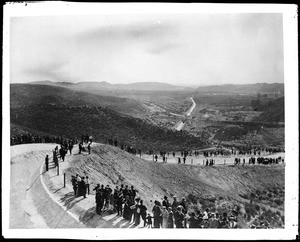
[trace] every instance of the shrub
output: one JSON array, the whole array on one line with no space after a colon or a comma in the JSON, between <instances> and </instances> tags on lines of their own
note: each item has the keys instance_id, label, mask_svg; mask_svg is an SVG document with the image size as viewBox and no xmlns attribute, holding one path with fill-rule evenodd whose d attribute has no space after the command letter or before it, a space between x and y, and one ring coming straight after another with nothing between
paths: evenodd
<instances>
[{"instance_id":1,"label":"shrub","mask_svg":"<svg viewBox=\"0 0 300 242\"><path fill-rule=\"evenodd\" d=\"M280 199L275 199L274 202L279 206L283 204L283 201Z\"/></svg>"}]
</instances>

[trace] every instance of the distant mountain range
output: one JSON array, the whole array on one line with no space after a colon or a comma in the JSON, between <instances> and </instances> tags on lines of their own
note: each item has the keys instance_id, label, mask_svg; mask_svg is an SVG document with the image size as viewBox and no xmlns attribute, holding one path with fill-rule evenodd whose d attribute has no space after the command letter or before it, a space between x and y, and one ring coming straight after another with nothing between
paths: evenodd
<instances>
[{"instance_id":1,"label":"distant mountain range","mask_svg":"<svg viewBox=\"0 0 300 242\"><path fill-rule=\"evenodd\" d=\"M43 81L40 81L28 83L31 84L47 85L64 87L76 90L86 91L95 93L97 92L101 92L107 90L112 91L116 90L133 91L171 91L190 90L194 90L191 88L173 85L165 83L155 82L141 82L126 84L111 84L107 82L103 81L104 82L79 82L75 83L67 82L54 82L47 80Z\"/></svg>"},{"instance_id":2,"label":"distant mountain range","mask_svg":"<svg viewBox=\"0 0 300 242\"><path fill-rule=\"evenodd\" d=\"M282 96L284 93L284 84L282 83L270 83L272 84L264 83L258 83L254 84L232 84L216 85L199 87L195 90L198 92L205 93L224 93L243 94L266 93L280 93Z\"/></svg>"},{"instance_id":3,"label":"distant mountain range","mask_svg":"<svg viewBox=\"0 0 300 242\"><path fill-rule=\"evenodd\" d=\"M195 88L173 85L167 83L157 82L139 82L127 84L111 84L105 81L99 82L79 82L75 83L67 82L55 82L49 80L39 81L28 83L30 84L34 84L56 86L65 87L70 89L90 92L95 93L102 93L108 91L195 91L199 93L205 93L228 94L244 94L267 93L277 93L284 96L284 83L273 83L269 84L267 83L245 84L228 84L220 85L202 86Z\"/></svg>"}]
</instances>

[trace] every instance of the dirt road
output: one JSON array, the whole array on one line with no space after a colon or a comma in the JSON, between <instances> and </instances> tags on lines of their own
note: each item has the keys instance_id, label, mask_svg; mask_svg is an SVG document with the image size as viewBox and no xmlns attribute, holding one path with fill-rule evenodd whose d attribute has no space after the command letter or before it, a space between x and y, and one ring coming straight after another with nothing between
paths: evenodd
<instances>
[{"instance_id":1,"label":"dirt road","mask_svg":"<svg viewBox=\"0 0 300 242\"><path fill-rule=\"evenodd\" d=\"M9 228L13 229L38 228L67 228L71 227L76 228L84 227L70 216L57 204L52 200L44 188L42 183L41 176L43 172L41 168L47 153L50 157L56 144L25 144L21 145L11 146L11 164L10 199L9 224Z\"/></svg>"},{"instance_id":2,"label":"dirt road","mask_svg":"<svg viewBox=\"0 0 300 242\"><path fill-rule=\"evenodd\" d=\"M185 116L190 116L196 106L196 104L192 97L191 96L192 105L189 109L185 114ZM186 122L180 121L175 125L175 129L178 131L179 131L184 127L185 123Z\"/></svg>"}]
</instances>

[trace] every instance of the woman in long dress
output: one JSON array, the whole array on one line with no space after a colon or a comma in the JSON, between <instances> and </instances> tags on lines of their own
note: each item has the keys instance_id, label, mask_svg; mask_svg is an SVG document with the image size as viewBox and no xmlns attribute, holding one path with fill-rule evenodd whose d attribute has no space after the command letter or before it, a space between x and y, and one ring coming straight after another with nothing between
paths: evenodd
<instances>
[{"instance_id":1,"label":"woman in long dress","mask_svg":"<svg viewBox=\"0 0 300 242\"><path fill-rule=\"evenodd\" d=\"M168 226L168 220L169 214L165 206L163 206L162 209L162 228L167 228Z\"/></svg>"},{"instance_id":2,"label":"woman in long dress","mask_svg":"<svg viewBox=\"0 0 300 242\"><path fill-rule=\"evenodd\" d=\"M169 211L168 218L168 228L174 228L174 221L172 209L171 207L168 207L168 213Z\"/></svg>"}]
</instances>

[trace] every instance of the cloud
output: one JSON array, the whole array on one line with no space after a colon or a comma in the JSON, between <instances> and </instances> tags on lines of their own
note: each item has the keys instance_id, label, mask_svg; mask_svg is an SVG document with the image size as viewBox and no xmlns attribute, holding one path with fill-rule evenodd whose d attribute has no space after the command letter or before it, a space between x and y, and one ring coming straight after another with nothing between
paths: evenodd
<instances>
[{"instance_id":1,"label":"cloud","mask_svg":"<svg viewBox=\"0 0 300 242\"><path fill-rule=\"evenodd\" d=\"M98 48L102 48L114 46L115 48L120 47L125 47L134 45L136 49L137 48L143 48L148 52L154 54L158 54L170 50L179 46L174 40L179 33L179 28L174 24L169 22L151 21L144 22L139 22L122 24L118 24L106 26L102 26L77 33L72 38L77 40L77 42L88 45L97 45Z\"/></svg>"},{"instance_id":2,"label":"cloud","mask_svg":"<svg viewBox=\"0 0 300 242\"><path fill-rule=\"evenodd\" d=\"M162 42L158 42L154 44L147 49L148 52L155 55L160 54L176 49L181 48L179 47L183 46L177 43L167 42L168 41L161 43Z\"/></svg>"}]
</instances>

